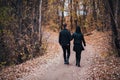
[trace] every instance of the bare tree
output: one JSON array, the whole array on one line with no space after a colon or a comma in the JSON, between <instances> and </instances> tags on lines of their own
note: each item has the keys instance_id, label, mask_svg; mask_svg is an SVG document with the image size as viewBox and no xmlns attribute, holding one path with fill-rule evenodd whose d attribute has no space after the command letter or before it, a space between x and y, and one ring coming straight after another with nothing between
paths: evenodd
<instances>
[{"instance_id":1,"label":"bare tree","mask_svg":"<svg viewBox=\"0 0 120 80\"><path fill-rule=\"evenodd\" d=\"M74 0L70 0L70 18L71 30L73 29L73 22L72 11L72 1Z\"/></svg>"},{"instance_id":2,"label":"bare tree","mask_svg":"<svg viewBox=\"0 0 120 80\"><path fill-rule=\"evenodd\" d=\"M115 16L117 16L117 15L115 15L115 12L114 12L115 11L115 8L114 7L116 4L118 4L118 0L117 1L115 1L115 4L113 0L108 0L108 3L109 4L108 7L110 9L110 17L111 17L111 28L113 33L113 40L114 40L114 43L117 50L118 52L118 54L120 56L120 40L119 40L119 36L118 36L120 33L118 33L119 32L117 27L117 21L116 19ZM118 5L116 7L116 10ZM117 12L117 11L116 11ZM117 14L117 13L116 14Z\"/></svg>"}]
</instances>

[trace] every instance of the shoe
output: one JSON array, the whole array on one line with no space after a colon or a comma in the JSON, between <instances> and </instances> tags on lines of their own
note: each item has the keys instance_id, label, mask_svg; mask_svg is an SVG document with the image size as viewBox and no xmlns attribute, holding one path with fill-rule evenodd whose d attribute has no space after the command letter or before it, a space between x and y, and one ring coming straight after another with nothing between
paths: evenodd
<instances>
[{"instance_id":1,"label":"shoe","mask_svg":"<svg viewBox=\"0 0 120 80\"><path fill-rule=\"evenodd\" d=\"M67 62L64 62L64 64L67 64Z\"/></svg>"},{"instance_id":2,"label":"shoe","mask_svg":"<svg viewBox=\"0 0 120 80\"><path fill-rule=\"evenodd\" d=\"M80 67L80 64L76 65L79 67Z\"/></svg>"},{"instance_id":3,"label":"shoe","mask_svg":"<svg viewBox=\"0 0 120 80\"><path fill-rule=\"evenodd\" d=\"M69 64L69 62L66 63Z\"/></svg>"},{"instance_id":4,"label":"shoe","mask_svg":"<svg viewBox=\"0 0 120 80\"><path fill-rule=\"evenodd\" d=\"M77 67L77 62L76 65Z\"/></svg>"},{"instance_id":5,"label":"shoe","mask_svg":"<svg viewBox=\"0 0 120 80\"><path fill-rule=\"evenodd\" d=\"M66 63L69 64L69 60L67 58Z\"/></svg>"}]
</instances>

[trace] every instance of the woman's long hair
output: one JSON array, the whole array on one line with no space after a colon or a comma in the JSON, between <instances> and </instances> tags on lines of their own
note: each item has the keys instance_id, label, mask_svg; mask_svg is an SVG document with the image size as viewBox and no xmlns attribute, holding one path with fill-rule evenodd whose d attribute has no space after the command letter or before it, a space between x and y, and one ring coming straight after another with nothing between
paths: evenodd
<instances>
[{"instance_id":1,"label":"woman's long hair","mask_svg":"<svg viewBox=\"0 0 120 80\"><path fill-rule=\"evenodd\" d=\"M76 33L81 33L81 31L80 26L77 26L76 29Z\"/></svg>"}]
</instances>

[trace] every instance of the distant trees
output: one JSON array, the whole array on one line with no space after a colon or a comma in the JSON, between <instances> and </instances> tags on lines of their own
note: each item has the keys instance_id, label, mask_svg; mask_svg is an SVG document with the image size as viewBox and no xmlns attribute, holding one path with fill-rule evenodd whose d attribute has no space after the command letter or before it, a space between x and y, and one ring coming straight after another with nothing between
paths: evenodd
<instances>
[{"instance_id":1,"label":"distant trees","mask_svg":"<svg viewBox=\"0 0 120 80\"><path fill-rule=\"evenodd\" d=\"M40 16L41 18L40 11L42 10L39 10L42 3L39 2L42 0L0 0L0 64L4 64L7 65L21 62L36 56L36 55L40 55L41 47L40 48L42 41L41 43L42 37L41 32L40 27L41 29L41 24L40 26L41 20L39 23Z\"/></svg>"},{"instance_id":2,"label":"distant trees","mask_svg":"<svg viewBox=\"0 0 120 80\"><path fill-rule=\"evenodd\" d=\"M67 22L71 30L72 30L76 27L74 26L80 25L83 33L86 33L96 29L98 31L103 31L103 32L108 30L112 30L113 34L113 38L112 36L116 49L117 47L117 51L120 52L118 48L120 48L120 36L119 38L120 34L119 34L120 32L119 27L120 19L119 21L120 13L119 15L120 7L119 9L120 5L119 6L120 1L118 0L112 1L114 0L105 0L107 1L101 0L65 0L67 1L63 0L58 1L58 2L55 0L48 0L52 2L52 4L52 6L56 6L57 4L57 8L51 8L52 10L57 9L58 13L58 15L59 17L56 17L55 20L59 21L58 23L62 24L58 26L60 26L64 23L62 22L66 22L66 19L70 21L68 22ZM64 15L66 11L67 13L67 14L65 17ZM56 2L58 3L54 4L53 3L54 3ZM60 12L62 12L61 15L60 14ZM67 8L64 7L67 6ZM59 18L60 16L61 18Z\"/></svg>"}]
</instances>

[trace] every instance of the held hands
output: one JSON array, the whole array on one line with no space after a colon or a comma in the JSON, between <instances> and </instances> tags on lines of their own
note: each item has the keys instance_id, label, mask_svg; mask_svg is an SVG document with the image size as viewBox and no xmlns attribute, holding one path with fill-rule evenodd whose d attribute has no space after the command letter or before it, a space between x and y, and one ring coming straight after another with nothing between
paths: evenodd
<instances>
[{"instance_id":1,"label":"held hands","mask_svg":"<svg viewBox=\"0 0 120 80\"><path fill-rule=\"evenodd\" d=\"M70 44L67 44L68 47Z\"/></svg>"},{"instance_id":2,"label":"held hands","mask_svg":"<svg viewBox=\"0 0 120 80\"><path fill-rule=\"evenodd\" d=\"M86 46L86 44L83 45Z\"/></svg>"}]
</instances>

